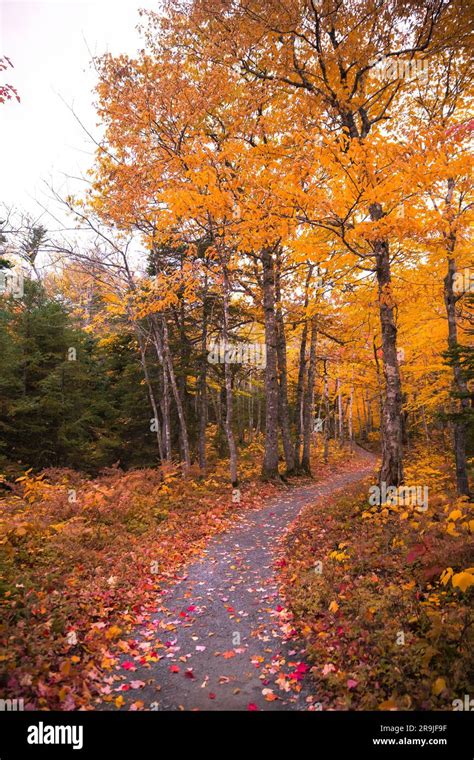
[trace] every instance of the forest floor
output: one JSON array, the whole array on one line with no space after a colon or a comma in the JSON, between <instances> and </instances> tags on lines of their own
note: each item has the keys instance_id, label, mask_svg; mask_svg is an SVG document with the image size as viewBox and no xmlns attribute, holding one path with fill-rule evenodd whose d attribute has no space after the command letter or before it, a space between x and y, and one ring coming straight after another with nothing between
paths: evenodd
<instances>
[{"instance_id":1,"label":"forest floor","mask_svg":"<svg viewBox=\"0 0 474 760\"><path fill-rule=\"evenodd\" d=\"M107 470L93 479L66 469L21 476L3 498L0 525L4 579L6 647L0 653L1 669L5 676L0 696L24 698L25 709L64 710L346 710L449 709L472 690L469 673L474 672L474 621L472 616L474 516L472 503L455 493L452 464L444 452L413 447L405 469L407 484L429 484L429 509L422 511L402 498L381 508L368 500L378 457L362 449L332 446L328 465L317 450L313 464L314 478L296 478L287 484L263 483L259 478L262 447L257 440L241 453L241 504L232 504L226 460L215 461L205 479L196 472L184 480L177 469Z\"/></svg>"},{"instance_id":2,"label":"forest floor","mask_svg":"<svg viewBox=\"0 0 474 760\"><path fill-rule=\"evenodd\" d=\"M328 498L343 494L373 471L376 461L375 456L358 448L356 456L312 484L294 487L270 499L260 509L241 512L228 530L212 538L205 549L203 557L185 567L178 582L162 589L156 611L127 638L127 649L118 667L105 678L99 709L206 710L302 710L321 709L309 671L304 642L298 635L279 588L278 566L282 561L282 541L288 528L304 507L311 505L323 509Z\"/></svg>"}]
</instances>

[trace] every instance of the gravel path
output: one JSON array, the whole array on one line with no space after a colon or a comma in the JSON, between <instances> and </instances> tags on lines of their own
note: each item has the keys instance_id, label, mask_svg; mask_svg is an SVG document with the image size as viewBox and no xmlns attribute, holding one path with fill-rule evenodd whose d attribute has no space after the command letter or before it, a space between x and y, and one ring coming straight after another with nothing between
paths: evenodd
<instances>
[{"instance_id":1,"label":"gravel path","mask_svg":"<svg viewBox=\"0 0 474 760\"><path fill-rule=\"evenodd\" d=\"M354 484L373 471L376 458L360 449L354 469L333 473L317 483L290 489L258 510L244 513L230 530L212 539L203 557L186 568L187 576L162 593L159 612L153 615L147 625L138 629L133 642L134 657L126 656L122 661L123 680L110 686L113 695L123 695L125 711L136 699L144 703L144 709L161 710L304 710L317 708L317 695L311 693L303 644L295 636L291 623L291 617L278 593L278 585L273 570L279 541L303 507L319 500L323 509L325 499ZM144 667L140 662L141 654L155 650L159 660ZM98 709L111 709L105 702Z\"/></svg>"}]
</instances>

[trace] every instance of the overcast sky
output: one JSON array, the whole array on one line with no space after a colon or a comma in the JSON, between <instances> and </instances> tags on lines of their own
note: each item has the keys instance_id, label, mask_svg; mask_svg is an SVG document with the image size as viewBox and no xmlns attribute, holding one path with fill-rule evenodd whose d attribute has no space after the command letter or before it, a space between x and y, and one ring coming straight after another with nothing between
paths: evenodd
<instances>
[{"instance_id":1,"label":"overcast sky","mask_svg":"<svg viewBox=\"0 0 474 760\"><path fill-rule=\"evenodd\" d=\"M95 74L90 64L90 52L94 55L105 52L133 54L140 46L140 37L136 27L140 20L137 9L141 7L158 7L154 0L59 0L0 0L0 55L8 55L15 68L1 74L2 80L16 86L22 103L10 102L0 106L0 201L24 209L36 217L42 212L34 200L48 204L44 182L53 183L58 190L77 189L81 183L71 187L64 175L82 175L91 163L93 148L68 108L72 106L89 130L96 133L96 118L92 103Z\"/></svg>"}]
</instances>

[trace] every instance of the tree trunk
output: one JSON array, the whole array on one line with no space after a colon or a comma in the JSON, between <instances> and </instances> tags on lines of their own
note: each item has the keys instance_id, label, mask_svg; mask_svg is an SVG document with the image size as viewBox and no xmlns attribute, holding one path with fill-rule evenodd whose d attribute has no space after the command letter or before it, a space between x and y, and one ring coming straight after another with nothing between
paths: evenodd
<instances>
[{"instance_id":1,"label":"tree trunk","mask_svg":"<svg viewBox=\"0 0 474 760\"><path fill-rule=\"evenodd\" d=\"M349 437L350 447L351 453L354 449L353 423L353 405L354 389L351 385L349 404L348 423L348 431Z\"/></svg>"},{"instance_id":2,"label":"tree trunk","mask_svg":"<svg viewBox=\"0 0 474 760\"><path fill-rule=\"evenodd\" d=\"M325 411L324 432L324 461L327 465L329 456L330 421L329 391L328 386L327 363L325 359L324 362L323 394Z\"/></svg>"},{"instance_id":3,"label":"tree trunk","mask_svg":"<svg viewBox=\"0 0 474 760\"><path fill-rule=\"evenodd\" d=\"M207 370L208 366L207 353L208 308L209 308L207 293L208 281L207 272L204 283L203 304L201 339L201 354L198 391L199 393L199 431L198 450L199 466L202 473L206 473L206 438L207 416L207 406L208 402L207 393Z\"/></svg>"},{"instance_id":4,"label":"tree trunk","mask_svg":"<svg viewBox=\"0 0 474 760\"><path fill-rule=\"evenodd\" d=\"M140 329L137 324L135 328L135 332L138 341L140 353L140 358L144 377L147 387L150 404L151 405L155 422L155 428L158 450L161 464L164 460L164 455L162 442L161 429L158 411L158 407L155 396L154 391L148 369L146 358L146 352L142 334L140 333Z\"/></svg>"},{"instance_id":5,"label":"tree trunk","mask_svg":"<svg viewBox=\"0 0 474 760\"><path fill-rule=\"evenodd\" d=\"M162 367L162 372L163 392L160 401L160 406L162 411L163 429L163 441L164 455L166 460L171 460L172 455L171 432L169 386L168 373L163 350L162 339L156 321L152 318L150 322L152 338L158 360Z\"/></svg>"},{"instance_id":6,"label":"tree trunk","mask_svg":"<svg viewBox=\"0 0 474 760\"><path fill-rule=\"evenodd\" d=\"M455 457L457 490L460 495L470 495L466 456L466 425L462 415L466 413L469 405L467 385L459 358L459 350L456 319L456 304L457 298L454 292L453 283L456 267L454 258L450 257L448 261L448 272L444 280L444 297L448 321L448 345L451 365L453 369L453 376L452 387L453 395L459 399L459 409L458 414L454 416L453 425L454 451ZM454 248L454 238L450 247Z\"/></svg>"},{"instance_id":7,"label":"tree trunk","mask_svg":"<svg viewBox=\"0 0 474 760\"><path fill-rule=\"evenodd\" d=\"M225 428L229 451L230 463L229 461L231 483L234 489L238 487L237 460L237 452L233 430L233 404L232 373L231 366L228 360L229 318L229 295L230 291L228 273L227 267L224 264L224 276L223 321L223 336L225 348L224 362L225 378L226 400Z\"/></svg>"},{"instance_id":8,"label":"tree trunk","mask_svg":"<svg viewBox=\"0 0 474 760\"><path fill-rule=\"evenodd\" d=\"M391 290L391 280L389 246L387 240L380 239L375 241L374 246L379 302L383 357L383 368L385 380L385 390L382 413L382 463L379 475L380 484L384 483L388 486L397 486L403 483L403 451L402 428L402 395L400 375L397 354L397 330L394 313L394 306ZM370 206L370 216L373 221L377 221L384 215L380 203L375 203Z\"/></svg>"},{"instance_id":9,"label":"tree trunk","mask_svg":"<svg viewBox=\"0 0 474 760\"><path fill-rule=\"evenodd\" d=\"M337 378L336 381L337 405L338 409L338 433L340 446L343 446L344 442L344 420L343 409L342 396L340 388L340 378Z\"/></svg>"},{"instance_id":10,"label":"tree trunk","mask_svg":"<svg viewBox=\"0 0 474 760\"><path fill-rule=\"evenodd\" d=\"M277 335L277 354L279 377L279 416L286 467L286 474L290 475L294 474L295 468L295 460L294 451L291 440L290 421L290 416L288 400L288 383L285 329L281 301L281 252L277 251L276 258L275 281L276 311Z\"/></svg>"},{"instance_id":11,"label":"tree trunk","mask_svg":"<svg viewBox=\"0 0 474 760\"><path fill-rule=\"evenodd\" d=\"M165 369L167 369L176 406L180 426L181 442L183 453L183 474L187 476L190 466L190 459L189 442L186 423L183 406L178 387L170 354L169 345L168 329L166 322L166 317L162 316L161 322L162 332L162 336L160 336L156 323L153 321L155 341L155 345Z\"/></svg>"},{"instance_id":12,"label":"tree trunk","mask_svg":"<svg viewBox=\"0 0 474 760\"><path fill-rule=\"evenodd\" d=\"M264 454L262 470L262 476L265 480L274 479L279 479L278 463L279 459L278 450L278 402L279 398L277 368L277 330L275 310L274 269L272 252L265 248L262 252L263 278L263 296L266 354L265 381L265 400L266 404L265 421L265 437Z\"/></svg>"},{"instance_id":13,"label":"tree trunk","mask_svg":"<svg viewBox=\"0 0 474 760\"><path fill-rule=\"evenodd\" d=\"M310 264L305 284L305 294L304 305L305 319L301 339L299 355L299 361L297 387L296 394L296 426L295 449L295 468L298 472L301 467L301 462L300 458L301 454L303 423L303 404L304 388L306 365L306 349L308 328L308 324L306 316L309 300L309 286L313 268Z\"/></svg>"},{"instance_id":14,"label":"tree trunk","mask_svg":"<svg viewBox=\"0 0 474 760\"><path fill-rule=\"evenodd\" d=\"M311 322L310 351L305 394L304 395L303 424L303 452L301 464L302 471L311 476L311 442L313 430L313 423L314 417L313 413L314 397L314 389L316 370L316 354L317 332L317 316L313 315Z\"/></svg>"}]
</instances>

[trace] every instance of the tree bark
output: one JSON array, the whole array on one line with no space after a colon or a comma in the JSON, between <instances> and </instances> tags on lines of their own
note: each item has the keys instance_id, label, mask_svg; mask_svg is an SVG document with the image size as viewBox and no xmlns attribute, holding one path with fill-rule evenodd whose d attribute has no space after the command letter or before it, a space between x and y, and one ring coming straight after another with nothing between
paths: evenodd
<instances>
[{"instance_id":1,"label":"tree bark","mask_svg":"<svg viewBox=\"0 0 474 760\"><path fill-rule=\"evenodd\" d=\"M178 387L170 354L169 343L168 330L166 322L166 317L162 316L161 321L162 335L161 337L155 321L153 319L152 323L154 330L154 341L159 358L163 365L164 369L164 378L167 370L177 410L180 428L182 450L183 452L183 474L187 476L190 466L190 457L189 442L186 421L183 406Z\"/></svg>"},{"instance_id":2,"label":"tree bark","mask_svg":"<svg viewBox=\"0 0 474 760\"><path fill-rule=\"evenodd\" d=\"M262 470L262 476L264 480L279 479L278 463L279 459L278 448L278 402L279 398L277 368L277 329L275 309L274 271L273 256L271 250L265 248L262 252L263 278L263 297L266 355L265 380L265 437L264 454Z\"/></svg>"},{"instance_id":3,"label":"tree bark","mask_svg":"<svg viewBox=\"0 0 474 760\"><path fill-rule=\"evenodd\" d=\"M286 343L285 329L281 301L281 253L278 249L276 256L275 279L276 312L277 334L277 346L279 405L279 417L286 467L286 474L290 475L294 474L295 468L295 458L293 446L291 441L290 420L290 416L288 400L288 385Z\"/></svg>"},{"instance_id":4,"label":"tree bark","mask_svg":"<svg viewBox=\"0 0 474 760\"><path fill-rule=\"evenodd\" d=\"M314 389L316 370L316 363L317 323L317 316L315 314L311 319L310 351L305 394L304 397L303 422L303 451L301 465L301 470L311 476L311 442L313 430L313 421Z\"/></svg>"},{"instance_id":5,"label":"tree bark","mask_svg":"<svg viewBox=\"0 0 474 760\"><path fill-rule=\"evenodd\" d=\"M324 360L323 394L325 411L324 432L324 452L323 457L326 464L328 463L329 455L330 422L329 390L328 387L327 360Z\"/></svg>"},{"instance_id":6,"label":"tree bark","mask_svg":"<svg viewBox=\"0 0 474 760\"><path fill-rule=\"evenodd\" d=\"M340 378L336 378L336 383L337 404L338 412L338 428L339 442L342 447L344 443L344 418L343 409L342 396L340 388Z\"/></svg>"},{"instance_id":7,"label":"tree bark","mask_svg":"<svg viewBox=\"0 0 474 760\"><path fill-rule=\"evenodd\" d=\"M400 375L397 353L397 330L394 312L394 306L391 291L391 278L389 248L388 240L380 239L375 241L374 246L379 302L383 358L383 369L385 381L385 392L383 400L382 417L382 463L379 475L380 484L384 483L388 486L397 486L403 483L403 450L402 427L402 395ZM370 206L370 216L373 221L378 221L384 215L380 203L375 203Z\"/></svg>"},{"instance_id":8,"label":"tree bark","mask_svg":"<svg viewBox=\"0 0 474 760\"><path fill-rule=\"evenodd\" d=\"M353 406L354 390L353 386L351 386L349 402L348 425L348 430L350 447L351 453L354 448L353 423Z\"/></svg>"},{"instance_id":9,"label":"tree bark","mask_svg":"<svg viewBox=\"0 0 474 760\"><path fill-rule=\"evenodd\" d=\"M450 362L453 369L452 391L454 396L458 398L459 409L453 420L453 432L457 490L460 495L470 495L467 466L466 451L466 442L467 432L465 422L461 415L467 412L469 404L467 383L460 363L458 349L459 349L456 318L456 304L457 298L453 286L453 281L456 270L455 258L448 257L448 271L444 281L444 298L448 321L448 346L450 357ZM454 250L454 239L451 246Z\"/></svg>"},{"instance_id":10,"label":"tree bark","mask_svg":"<svg viewBox=\"0 0 474 760\"><path fill-rule=\"evenodd\" d=\"M226 265L224 265L224 287L223 310L223 336L225 348L224 363L225 379L226 401L225 428L229 451L229 463L231 484L233 488L238 488L237 457L237 450L232 426L233 422L233 402L232 373L231 366L228 360L229 318L229 296L230 290L228 272Z\"/></svg>"},{"instance_id":11,"label":"tree bark","mask_svg":"<svg viewBox=\"0 0 474 760\"><path fill-rule=\"evenodd\" d=\"M309 287L313 266L309 265L308 273L305 284L305 292L304 307L305 319L301 339L299 355L298 375L296 395L296 425L295 448L295 468L298 472L301 467L301 452L303 424L303 405L304 387L306 368L306 350L308 327L308 322L306 316L309 300Z\"/></svg>"},{"instance_id":12,"label":"tree bark","mask_svg":"<svg viewBox=\"0 0 474 760\"><path fill-rule=\"evenodd\" d=\"M208 287L208 278L206 272L204 281L203 304L202 318L201 341L201 353L199 379L199 406L199 431L198 450L199 466L202 473L206 472L206 443L207 409L208 402L207 393L207 370L208 366L207 353L207 343L208 313L209 307L207 291Z\"/></svg>"},{"instance_id":13,"label":"tree bark","mask_svg":"<svg viewBox=\"0 0 474 760\"><path fill-rule=\"evenodd\" d=\"M153 317L150 321L152 340L154 345L158 360L162 368L162 373L163 391L160 400L160 405L162 413L163 429L162 435L163 439L164 456L166 460L171 460L172 456L171 431L169 387L168 373L163 350L162 339L159 331L159 327Z\"/></svg>"},{"instance_id":14,"label":"tree bark","mask_svg":"<svg viewBox=\"0 0 474 760\"><path fill-rule=\"evenodd\" d=\"M142 334L140 333L140 329L137 324L135 331L139 346L141 363L145 382L147 386L148 394L153 413L154 419L156 423L156 434L158 450L161 464L165 458L164 456L158 408L151 379L149 373L146 358L146 352Z\"/></svg>"}]
</instances>

